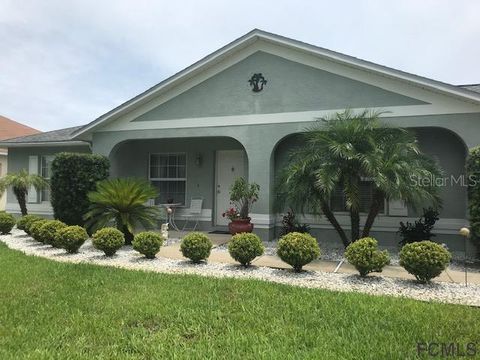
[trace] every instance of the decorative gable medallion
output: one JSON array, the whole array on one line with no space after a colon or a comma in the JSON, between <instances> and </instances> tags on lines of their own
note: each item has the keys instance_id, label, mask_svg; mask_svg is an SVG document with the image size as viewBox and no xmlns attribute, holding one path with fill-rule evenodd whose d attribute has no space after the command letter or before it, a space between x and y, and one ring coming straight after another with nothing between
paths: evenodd
<instances>
[{"instance_id":1,"label":"decorative gable medallion","mask_svg":"<svg viewBox=\"0 0 480 360\"><path fill-rule=\"evenodd\" d=\"M267 82L267 81L262 74L263 73L255 73L248 81L249 85L252 87L252 91L257 93L262 91L265 84L266 86Z\"/></svg>"}]
</instances>

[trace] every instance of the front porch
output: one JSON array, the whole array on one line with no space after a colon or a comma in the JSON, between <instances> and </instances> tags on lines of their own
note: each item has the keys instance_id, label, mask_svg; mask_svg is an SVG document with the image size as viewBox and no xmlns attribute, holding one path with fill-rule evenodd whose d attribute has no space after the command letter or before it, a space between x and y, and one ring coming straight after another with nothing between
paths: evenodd
<instances>
[{"instance_id":1,"label":"front porch","mask_svg":"<svg viewBox=\"0 0 480 360\"><path fill-rule=\"evenodd\" d=\"M169 203L173 203L174 221L179 229L183 229L192 199L202 199L202 206L201 213L194 216L193 221L199 220L197 230L210 231L227 231L228 220L221 215L230 206L229 199L229 189L235 178L240 177L248 178L248 160L245 150L241 144L233 138L225 137L207 137L205 138L187 138L131 140L120 143L110 152L111 172L111 177L128 177L147 178L158 190L159 196L154 200L154 204L165 209Z\"/></svg>"}]
</instances>

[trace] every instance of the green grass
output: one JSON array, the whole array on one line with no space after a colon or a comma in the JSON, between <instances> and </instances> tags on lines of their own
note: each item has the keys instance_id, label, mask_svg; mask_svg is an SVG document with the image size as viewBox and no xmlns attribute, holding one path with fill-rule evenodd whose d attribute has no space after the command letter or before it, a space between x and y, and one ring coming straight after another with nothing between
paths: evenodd
<instances>
[{"instance_id":1,"label":"green grass","mask_svg":"<svg viewBox=\"0 0 480 360\"><path fill-rule=\"evenodd\" d=\"M426 341L466 343L479 340L480 328L480 309L358 294L296 288L250 280L217 279L188 276L165 275L85 265L64 264L24 255L0 245L0 359L73 359L88 358L117 359L220 358L281 359L399 359L416 358L416 342Z\"/></svg>"}]
</instances>

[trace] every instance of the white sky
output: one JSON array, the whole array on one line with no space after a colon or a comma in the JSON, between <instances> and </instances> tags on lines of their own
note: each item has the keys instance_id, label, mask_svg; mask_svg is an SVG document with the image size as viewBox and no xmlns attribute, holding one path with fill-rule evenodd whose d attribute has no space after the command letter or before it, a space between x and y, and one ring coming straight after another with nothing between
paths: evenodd
<instances>
[{"instance_id":1,"label":"white sky","mask_svg":"<svg viewBox=\"0 0 480 360\"><path fill-rule=\"evenodd\" d=\"M44 131L85 124L162 80L253 29L258 28L326 48L395 68L453 84L480 83L480 1L405 0L399 1L259 1L205 1L89 0L76 1L62 0L0 0L0 114Z\"/></svg>"}]
</instances>

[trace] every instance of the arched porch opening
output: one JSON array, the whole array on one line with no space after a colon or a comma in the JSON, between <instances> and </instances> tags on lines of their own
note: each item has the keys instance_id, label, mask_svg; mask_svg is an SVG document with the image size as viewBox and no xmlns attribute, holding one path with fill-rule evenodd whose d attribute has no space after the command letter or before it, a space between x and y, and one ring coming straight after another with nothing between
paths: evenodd
<instances>
[{"instance_id":1,"label":"arched porch opening","mask_svg":"<svg viewBox=\"0 0 480 360\"><path fill-rule=\"evenodd\" d=\"M199 225L199 230L226 229L227 221L220 215L229 207L229 199L228 190L235 177L242 176L248 179L248 158L242 143L230 137L219 137L200 137L141 139L126 140L114 146L109 156L111 164L111 177L133 177L147 179L159 190L159 196L154 200L155 204L159 205L171 202L179 205L176 210L176 223L181 228L192 198L202 198L203 202Z\"/></svg>"}]
</instances>

